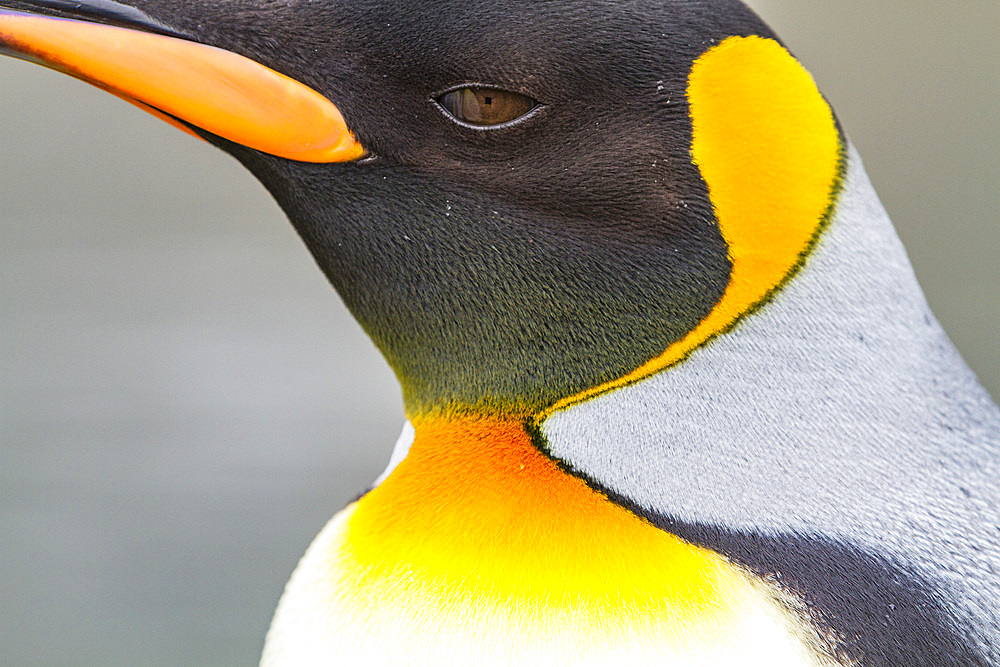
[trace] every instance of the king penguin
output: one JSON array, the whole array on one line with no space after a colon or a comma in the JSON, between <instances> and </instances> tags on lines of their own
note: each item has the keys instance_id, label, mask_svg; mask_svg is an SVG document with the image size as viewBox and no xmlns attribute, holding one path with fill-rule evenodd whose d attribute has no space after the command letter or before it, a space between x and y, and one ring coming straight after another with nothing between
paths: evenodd
<instances>
[{"instance_id":1,"label":"king penguin","mask_svg":"<svg viewBox=\"0 0 1000 667\"><path fill-rule=\"evenodd\" d=\"M323 529L291 577L268 633L261 664L650 664L678 666L1000 666L1000 413L962 361L930 312L858 155L811 77L760 19L737 0L550 1L208 0L0 0L0 51L39 62L101 87L232 153L270 190L341 297L392 366L402 386L407 420L386 472Z\"/></svg>"}]
</instances>

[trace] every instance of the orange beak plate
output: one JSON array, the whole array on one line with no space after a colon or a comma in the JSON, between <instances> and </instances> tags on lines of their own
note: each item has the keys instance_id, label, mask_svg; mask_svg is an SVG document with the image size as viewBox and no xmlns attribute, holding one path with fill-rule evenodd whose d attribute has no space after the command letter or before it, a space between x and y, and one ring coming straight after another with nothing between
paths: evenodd
<instances>
[{"instance_id":1,"label":"orange beak plate","mask_svg":"<svg viewBox=\"0 0 1000 667\"><path fill-rule=\"evenodd\" d=\"M238 54L183 39L85 21L0 10L0 52L31 60L86 81L123 98L169 121L176 119L239 144L283 158L307 162L339 162L357 160L365 151L351 133L339 109L324 96L304 84Z\"/></svg>"}]
</instances>

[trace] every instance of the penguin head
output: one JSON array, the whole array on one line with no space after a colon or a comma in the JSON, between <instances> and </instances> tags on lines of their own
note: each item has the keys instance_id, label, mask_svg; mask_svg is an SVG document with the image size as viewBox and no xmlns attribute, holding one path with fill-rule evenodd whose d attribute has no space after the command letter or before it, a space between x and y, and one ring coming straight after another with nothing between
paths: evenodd
<instances>
[{"instance_id":1,"label":"penguin head","mask_svg":"<svg viewBox=\"0 0 1000 667\"><path fill-rule=\"evenodd\" d=\"M127 6L108 0L0 0L0 32L0 47L63 69L121 94L119 83L80 73L9 26L20 11L102 24L115 34L138 31L221 49L279 73L333 104L352 139L333 161L263 150L236 132L198 124L197 116L161 108L142 95L126 95L181 122L239 159L263 182L292 220L317 262L397 373L410 416L435 412L478 411L509 416L535 415L559 403L644 374L670 349L685 350L730 326L785 281L806 254L834 200L843 145L831 111L768 28L739 1L457 2L206 0L132 0ZM763 279L755 266L738 271L748 256L760 264L780 264ZM88 55L113 67L120 56L109 50ZM726 221L743 215L738 246ZM797 192L802 173L812 179L801 197ZM731 295L755 282L751 296Z\"/></svg>"}]
</instances>

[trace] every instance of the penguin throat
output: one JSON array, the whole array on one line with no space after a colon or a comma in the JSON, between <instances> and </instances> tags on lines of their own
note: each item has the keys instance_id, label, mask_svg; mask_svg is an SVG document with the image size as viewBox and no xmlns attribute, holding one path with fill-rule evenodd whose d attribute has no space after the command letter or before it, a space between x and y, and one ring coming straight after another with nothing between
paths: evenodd
<instances>
[{"instance_id":1,"label":"penguin throat","mask_svg":"<svg viewBox=\"0 0 1000 667\"><path fill-rule=\"evenodd\" d=\"M432 655L462 647L478 657L501 651L504 663L541 655L617 656L645 661L653 656L677 656L677 664L730 664L729 658L746 648L778 647L787 654L771 665L818 665L815 639L774 588L739 569L714 552L691 545L625 510L568 473L537 449L522 422L470 417L455 420L418 420L409 454L383 483L335 518L307 554L283 601L272 634L284 633L284 623L315 604L336 618L337 635L323 640L358 655L407 657L416 646Z\"/></svg>"},{"instance_id":2,"label":"penguin throat","mask_svg":"<svg viewBox=\"0 0 1000 667\"><path fill-rule=\"evenodd\" d=\"M537 449L521 421L497 421L480 417L415 422L416 435L407 457L387 479L359 502L350 522L352 557L363 562L385 565L390 553L394 568L404 568L435 580L461 581L482 594L566 600L585 594L608 600L611 605L633 604L646 593L697 616L716 606L715 592L721 585L723 562L718 556L691 546L643 521L571 475ZM608 567L619 571L610 579ZM624 597L618 590L634 591Z\"/></svg>"}]
</instances>

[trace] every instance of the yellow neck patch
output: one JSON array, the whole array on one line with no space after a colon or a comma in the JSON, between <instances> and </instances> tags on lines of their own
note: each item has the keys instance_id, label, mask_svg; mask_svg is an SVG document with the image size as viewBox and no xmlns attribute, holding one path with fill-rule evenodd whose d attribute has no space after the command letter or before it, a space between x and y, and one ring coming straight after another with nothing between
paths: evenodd
<instances>
[{"instance_id":1,"label":"yellow neck patch","mask_svg":"<svg viewBox=\"0 0 1000 667\"><path fill-rule=\"evenodd\" d=\"M633 613L648 605L668 607L681 616L696 618L715 615L726 606L719 601L719 590L731 586L732 572L720 556L691 546L612 503L539 452L520 423L468 417L462 420L416 423L416 437L407 456L389 478L359 502L350 523L349 556L372 570L371 579L363 585L378 585L385 575L405 571L440 583L450 596L459 591L500 603L513 598L544 607L578 605L584 598L604 614Z\"/></svg>"},{"instance_id":2,"label":"yellow neck patch","mask_svg":"<svg viewBox=\"0 0 1000 667\"><path fill-rule=\"evenodd\" d=\"M400 662L411 664L490 664L535 664L550 659L562 664L652 664L691 665L746 664L744 652L768 657L767 665L825 665L811 631L782 603L779 593L711 551L692 546L613 503L538 451L521 423L474 417L418 422L410 453L384 482L334 519L311 547L288 587L268 640L268 652L281 664L310 664L296 651L315 650L320 655L343 657L345 664Z\"/></svg>"},{"instance_id":3,"label":"yellow neck patch","mask_svg":"<svg viewBox=\"0 0 1000 667\"><path fill-rule=\"evenodd\" d=\"M731 327L765 301L793 275L810 250L832 208L842 169L842 140L832 112L809 73L777 41L753 36L728 38L696 60L689 75L688 98L693 126L692 157L705 181L732 264L730 282L720 301L697 327L658 356L623 377L559 401L537 418L539 423L553 412L647 377L683 360L695 349Z\"/></svg>"}]
</instances>

